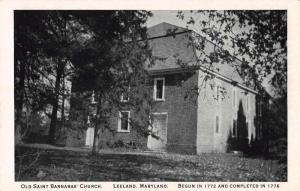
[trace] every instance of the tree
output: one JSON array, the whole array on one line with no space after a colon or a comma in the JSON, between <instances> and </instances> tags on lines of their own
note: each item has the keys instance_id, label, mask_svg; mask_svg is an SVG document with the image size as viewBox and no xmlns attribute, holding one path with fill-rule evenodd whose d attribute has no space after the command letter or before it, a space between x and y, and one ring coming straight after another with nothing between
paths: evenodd
<instances>
[{"instance_id":1,"label":"tree","mask_svg":"<svg viewBox=\"0 0 300 191\"><path fill-rule=\"evenodd\" d=\"M36 83L40 78L40 74L36 71L39 71L41 67L39 65L40 60L39 58L44 54L40 52L40 43L37 38L35 30L39 29L38 15L32 16L26 12L22 12L16 11L14 19L15 19L15 55L14 59L15 65L15 113L16 111L15 134L16 142L21 142L21 134L25 131L22 127L22 114L24 110L24 104L26 110L30 105L32 110L37 109L38 111L39 106L43 107L41 102L39 101L40 95L40 91L41 87L35 85L40 85L40 83ZM47 65L45 68L49 67ZM49 88L44 88L47 90Z\"/></svg>"},{"instance_id":2,"label":"tree","mask_svg":"<svg viewBox=\"0 0 300 191\"><path fill-rule=\"evenodd\" d=\"M43 110L50 105L52 106L51 117L49 136L50 143L54 141L59 100L59 96L61 93L61 81L65 78L66 66L70 61L74 48L78 48L83 41L79 39L83 33L81 28L69 12L51 11L15 11L15 74L16 78L15 82L16 102L16 129L20 129L24 102L24 99L27 104L25 108L35 111Z\"/></svg>"},{"instance_id":3,"label":"tree","mask_svg":"<svg viewBox=\"0 0 300 191\"><path fill-rule=\"evenodd\" d=\"M134 108L137 113L149 116L151 100L146 98L150 96L147 86L148 80L145 64L151 60L151 52L146 41L140 41L146 38L146 31L145 22L150 13L146 11L80 11L75 14L81 24L87 28L91 37L85 47L74 54L72 60L75 70L73 78L73 90L77 92L90 92L94 91L97 103L96 108L96 114L93 119L95 128L93 148L93 152L96 152L99 135L99 129L108 128L108 120L112 117L115 112L121 108L127 107ZM129 89L130 101L126 106L120 101L121 95L128 91ZM131 118L131 124L142 124L137 120ZM146 131L148 125L142 125ZM142 122L147 123L149 119Z\"/></svg>"},{"instance_id":4,"label":"tree","mask_svg":"<svg viewBox=\"0 0 300 191\"><path fill-rule=\"evenodd\" d=\"M273 99L273 100L265 110L265 116L263 116L263 124L262 135L264 143L265 148L265 152L268 154L275 154L279 155L285 162L287 159L287 106L287 98L285 97L281 97L279 98Z\"/></svg>"},{"instance_id":5,"label":"tree","mask_svg":"<svg viewBox=\"0 0 300 191\"><path fill-rule=\"evenodd\" d=\"M238 57L242 62L240 66L240 72L246 79L254 81L256 89L261 89L261 85L265 79L274 87L278 96L284 96L287 92L287 12L282 10L258 11L192 11L188 13L181 11L178 12L178 18L183 19L188 16L187 21L187 26L191 28L196 28L202 35L210 40L218 46L207 57L207 64L216 63L223 59L228 65L232 60L232 56ZM200 46L195 46L199 51L202 47ZM199 36L196 38L203 38Z\"/></svg>"},{"instance_id":6,"label":"tree","mask_svg":"<svg viewBox=\"0 0 300 191\"><path fill-rule=\"evenodd\" d=\"M47 114L51 120L49 132L49 141L53 143L55 139L58 110L59 110L60 98L62 99L62 120L64 120L64 100L66 95L64 91L64 79L70 74L75 85L77 84L77 91L82 93L95 91L97 98L97 114L94 121L96 122L96 132L99 125L105 126L107 120L110 116L114 107L124 107L120 102L120 95L130 89L131 96L136 98L126 105L133 107L137 104L150 104L145 102L145 95L149 95L144 85L141 84L147 84L147 72L145 69L145 63L149 63L151 52L146 41L140 41L146 38L146 33L145 22L150 13L146 11L18 11L15 17L15 40L16 52L15 56L16 86L16 115L16 119L22 118L23 105L23 98L26 98L26 109L30 108L36 110L47 110L51 105L51 112ZM137 120L132 119L132 123L136 124ZM19 121L15 124L21 124Z\"/></svg>"}]
</instances>

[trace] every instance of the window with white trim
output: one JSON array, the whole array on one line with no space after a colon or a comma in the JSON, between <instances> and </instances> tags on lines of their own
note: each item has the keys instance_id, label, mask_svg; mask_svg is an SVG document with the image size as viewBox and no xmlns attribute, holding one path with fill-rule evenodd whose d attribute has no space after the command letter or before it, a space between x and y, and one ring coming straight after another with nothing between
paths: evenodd
<instances>
[{"instance_id":1,"label":"window with white trim","mask_svg":"<svg viewBox=\"0 0 300 191\"><path fill-rule=\"evenodd\" d=\"M90 124L90 116L88 114L87 119L87 124Z\"/></svg>"},{"instance_id":2,"label":"window with white trim","mask_svg":"<svg viewBox=\"0 0 300 191\"><path fill-rule=\"evenodd\" d=\"M250 99L250 95L251 94L247 93L246 98L246 111L249 112L250 110L250 101L251 97Z\"/></svg>"},{"instance_id":3,"label":"window with white trim","mask_svg":"<svg viewBox=\"0 0 300 191\"><path fill-rule=\"evenodd\" d=\"M239 108L238 107L238 97L237 88L235 87L233 87L232 94L232 107L235 109Z\"/></svg>"},{"instance_id":4,"label":"window with white trim","mask_svg":"<svg viewBox=\"0 0 300 191\"><path fill-rule=\"evenodd\" d=\"M220 81L215 81L214 88L214 96L216 101L219 102L221 101L222 97L222 86Z\"/></svg>"},{"instance_id":5,"label":"window with white trim","mask_svg":"<svg viewBox=\"0 0 300 191\"><path fill-rule=\"evenodd\" d=\"M165 78L155 78L154 81L154 90L153 94L154 96L154 100L159 101L163 101L165 98Z\"/></svg>"},{"instance_id":6,"label":"window with white trim","mask_svg":"<svg viewBox=\"0 0 300 191\"><path fill-rule=\"evenodd\" d=\"M121 111L119 112L118 121L118 132L130 132L130 125L129 121L130 117L130 111Z\"/></svg>"},{"instance_id":7,"label":"window with white trim","mask_svg":"<svg viewBox=\"0 0 300 191\"><path fill-rule=\"evenodd\" d=\"M130 87L128 87L127 91L122 93L121 96L121 102L128 102L129 100L129 95Z\"/></svg>"}]
</instances>

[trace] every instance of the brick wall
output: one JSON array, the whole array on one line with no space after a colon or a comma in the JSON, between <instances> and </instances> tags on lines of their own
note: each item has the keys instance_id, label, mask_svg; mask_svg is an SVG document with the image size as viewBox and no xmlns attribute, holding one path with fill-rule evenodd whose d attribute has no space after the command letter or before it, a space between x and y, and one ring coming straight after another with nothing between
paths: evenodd
<instances>
[{"instance_id":1,"label":"brick wall","mask_svg":"<svg viewBox=\"0 0 300 191\"><path fill-rule=\"evenodd\" d=\"M216 78L202 83L204 76L206 75L200 71L194 74L177 74L157 75L152 77L165 77L165 100L156 102L152 112L164 112L168 113L167 133L167 152L191 153L216 152L224 152L226 151L229 132L232 128L233 124L233 119L237 117L237 109L233 108L232 103L232 94L233 88L236 88L238 97L242 104L245 116L249 123L254 139L255 135L254 119L255 115L255 94L248 92L250 99L250 111L246 112L246 99L245 90L234 86L226 82ZM136 129L132 127L130 132L117 132L118 122L118 111L115 111L109 121L110 128L102 128L99 140L99 147L104 148L111 146L120 141L127 143L134 142L138 148L145 149L147 144L147 138ZM85 134L84 127L86 124L82 122L73 122L72 126L74 130L69 130L68 133L67 145L72 146L83 146L85 142ZM213 86L217 84L224 89L225 93L220 95L221 99L217 102L216 93ZM220 118L220 124L219 131L217 134L215 120L217 114ZM198 98L195 91L191 91L197 86L201 87ZM82 115L86 114L86 110L81 110ZM131 116L136 114L131 109ZM199 106L197 109L197 103ZM86 117L80 117L83 119Z\"/></svg>"},{"instance_id":2,"label":"brick wall","mask_svg":"<svg viewBox=\"0 0 300 191\"><path fill-rule=\"evenodd\" d=\"M197 101L195 92L191 91L197 84L197 74L172 74L161 76L154 76L157 77L165 77L165 101L156 101L155 108L154 112L168 112L167 137L167 151L171 152L190 153L196 153L196 138L197 116Z\"/></svg>"},{"instance_id":3,"label":"brick wall","mask_svg":"<svg viewBox=\"0 0 300 191\"><path fill-rule=\"evenodd\" d=\"M138 129L139 127L130 126L130 132L118 132L118 112L119 111L115 110L112 115L109 121L109 128L101 128L99 139L99 147L102 148L107 148L118 147L118 145L117 144L121 142L128 145L129 147L129 144L134 144L135 146L134 147L141 149L145 149L147 144L147 137ZM132 118L135 114L136 115L133 110L130 110L130 115ZM128 111L128 109L124 109L123 111ZM146 128L148 127L144 127L142 128Z\"/></svg>"},{"instance_id":4,"label":"brick wall","mask_svg":"<svg viewBox=\"0 0 300 191\"><path fill-rule=\"evenodd\" d=\"M153 76L153 78L158 77L165 77L165 101L158 101L154 103L153 112L165 112L168 114L167 133L167 152L191 153L189 154L196 153L196 145L197 101L196 97L190 95L185 98L186 93L197 85L197 74L170 74L164 75ZM110 145L119 141L119 140L125 143L128 143L132 141L138 144L140 148L145 149L147 144L147 138L136 129L131 129L130 133L126 132L117 132L118 122L117 115L113 115L109 123L111 129L106 129L101 132L99 142L99 146L104 148ZM134 111L131 109L131 116L135 115ZM113 113L117 114L117 110ZM193 94L192 92L187 94Z\"/></svg>"},{"instance_id":5,"label":"brick wall","mask_svg":"<svg viewBox=\"0 0 300 191\"><path fill-rule=\"evenodd\" d=\"M225 152L226 150L228 135L231 128L232 130L232 120L237 114L237 109L232 108L232 93L233 85L221 80L215 79L202 83L205 75L202 71L196 73L154 75L153 77L165 77L165 100L156 102L154 107L153 112L164 112L168 113L167 135L167 150L170 152L191 153L212 152ZM178 67L177 62L178 55L183 62L195 61L195 52L188 42L190 33L184 33L178 35L152 39L150 43L154 55L162 59L157 61L154 69L168 69ZM100 147L106 147L120 141L125 143L134 142L138 143L141 147L145 148L147 144L147 138L139 133L137 129L131 129L130 133L126 132L117 132L117 121L118 110L112 114L109 124L110 128L106 129L104 128L100 135L99 144ZM249 92L250 98L250 112L245 112L246 105L245 94L241 94L246 91L236 87L238 94L244 109L246 117L252 129L253 136L255 137L254 123L255 111L255 95ZM218 65L221 74L238 82L244 82L236 72L234 67L230 67L226 64ZM70 137L67 144L84 144L85 136L85 132L81 133L70 131ZM222 99L217 102L215 93L210 83L219 83L224 89L226 93L222 95ZM215 124L215 119L217 114L220 116L220 124L219 133L216 133ZM206 42L205 52L210 52L215 48L213 44ZM152 28L152 32L156 34L162 26L156 26L156 28ZM86 120L87 115L85 110L82 110L80 115ZM199 96L196 95L197 85L200 89ZM73 120L78 122L78 118L74 117ZM84 123L78 123L82 126L87 125ZM131 116L135 112L131 109Z\"/></svg>"}]
</instances>

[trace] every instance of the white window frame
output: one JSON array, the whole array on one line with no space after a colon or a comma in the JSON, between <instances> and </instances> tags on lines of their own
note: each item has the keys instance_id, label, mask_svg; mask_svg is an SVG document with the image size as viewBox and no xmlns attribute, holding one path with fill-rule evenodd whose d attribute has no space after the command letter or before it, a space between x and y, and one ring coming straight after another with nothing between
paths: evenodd
<instances>
[{"instance_id":1,"label":"white window frame","mask_svg":"<svg viewBox=\"0 0 300 191\"><path fill-rule=\"evenodd\" d=\"M246 102L245 98L246 100L246 96L245 92L241 91L239 91L239 96L238 94L239 98L237 103L237 107L239 107L240 101L242 104L243 110L246 111L246 107L245 106Z\"/></svg>"},{"instance_id":2,"label":"white window frame","mask_svg":"<svg viewBox=\"0 0 300 191\"><path fill-rule=\"evenodd\" d=\"M221 81L217 81L219 80L215 81L214 94L215 92L216 98L217 103L221 102L221 97L222 99L221 95L222 97L220 90L222 85Z\"/></svg>"},{"instance_id":3,"label":"white window frame","mask_svg":"<svg viewBox=\"0 0 300 191\"><path fill-rule=\"evenodd\" d=\"M236 110L237 110L238 106L238 98L239 100L238 95L237 88L235 87L233 87L232 92L232 100L231 98L232 102L232 108Z\"/></svg>"},{"instance_id":4,"label":"white window frame","mask_svg":"<svg viewBox=\"0 0 300 191\"><path fill-rule=\"evenodd\" d=\"M128 98L127 100L124 100L124 92L123 94L122 92L120 101L123 102L129 102L130 99L129 96L128 94ZM128 87L128 92L129 94L130 88L130 87Z\"/></svg>"},{"instance_id":5,"label":"white window frame","mask_svg":"<svg viewBox=\"0 0 300 191\"><path fill-rule=\"evenodd\" d=\"M251 99L249 92L248 92L246 96L246 110L248 114L250 111L250 97Z\"/></svg>"},{"instance_id":6,"label":"white window frame","mask_svg":"<svg viewBox=\"0 0 300 191\"><path fill-rule=\"evenodd\" d=\"M222 125L221 120L221 115L220 114L216 114L214 118L214 131L216 134L220 134L221 128L221 123ZM216 119L218 115L218 120L219 124L218 128L218 132L216 131L217 129L216 130L217 125L216 121L217 123Z\"/></svg>"},{"instance_id":7,"label":"white window frame","mask_svg":"<svg viewBox=\"0 0 300 191\"><path fill-rule=\"evenodd\" d=\"M90 124L90 115L88 115L87 118L87 124Z\"/></svg>"},{"instance_id":8,"label":"white window frame","mask_svg":"<svg viewBox=\"0 0 300 191\"><path fill-rule=\"evenodd\" d=\"M154 78L154 86L153 97L155 101L165 101L165 79L164 77L160 77L158 78ZM158 98L156 97L157 89L157 81L159 80L163 80L162 94L162 98Z\"/></svg>"},{"instance_id":9,"label":"white window frame","mask_svg":"<svg viewBox=\"0 0 300 191\"><path fill-rule=\"evenodd\" d=\"M235 138L233 137L238 137L238 129L237 122L237 118L235 115L232 119L232 137ZM235 132L236 130L235 135L233 131L234 127L234 126L234 119L236 122L236 127Z\"/></svg>"},{"instance_id":10,"label":"white window frame","mask_svg":"<svg viewBox=\"0 0 300 191\"><path fill-rule=\"evenodd\" d=\"M130 117L130 111L126 110L126 111L124 109L123 111L119 111L118 116L118 132L130 132L130 121L129 123ZM128 129L127 130L121 129L122 122L121 121L122 113L121 115L122 112L127 112L128 114L127 125L128 123Z\"/></svg>"},{"instance_id":11,"label":"white window frame","mask_svg":"<svg viewBox=\"0 0 300 191\"><path fill-rule=\"evenodd\" d=\"M125 93L122 93L121 96L121 100L119 101L124 102L129 102L129 96L127 100L124 99L124 95L123 94Z\"/></svg>"}]
</instances>

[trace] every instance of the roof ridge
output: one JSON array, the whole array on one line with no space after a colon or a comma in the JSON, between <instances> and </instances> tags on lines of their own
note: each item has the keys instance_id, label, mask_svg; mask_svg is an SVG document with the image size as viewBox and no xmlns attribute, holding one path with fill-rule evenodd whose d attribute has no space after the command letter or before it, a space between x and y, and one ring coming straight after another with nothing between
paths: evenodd
<instances>
[{"instance_id":1,"label":"roof ridge","mask_svg":"<svg viewBox=\"0 0 300 191\"><path fill-rule=\"evenodd\" d=\"M150 27L148 27L148 30L152 28L157 27L159 25L167 24L167 25L178 28L179 29L186 30L190 30L188 29L187 28L176 25L166 22L162 22L157 24L156 24Z\"/></svg>"}]
</instances>

